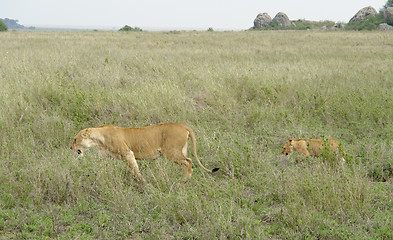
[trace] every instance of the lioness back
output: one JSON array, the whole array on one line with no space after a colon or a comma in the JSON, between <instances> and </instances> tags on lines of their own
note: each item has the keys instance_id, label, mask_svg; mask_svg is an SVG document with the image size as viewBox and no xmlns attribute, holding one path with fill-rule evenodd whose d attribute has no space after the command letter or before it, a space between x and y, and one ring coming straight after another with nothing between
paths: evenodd
<instances>
[{"instance_id":1,"label":"lioness back","mask_svg":"<svg viewBox=\"0 0 393 240\"><path fill-rule=\"evenodd\" d=\"M215 168L211 170L204 167L198 158L196 148L196 140L194 132L190 128L185 125L176 123L163 123L161 124L137 128L123 128L112 125L105 125L81 130L74 138L70 148L82 156L85 151L92 147L96 147L120 159L126 160L134 175L141 182L144 180L140 173L136 159L140 159L155 158L162 154L167 158L178 164L184 170L186 180L192 175L192 161L188 156L188 151L189 139L191 139L192 145L192 152L198 164L205 170L209 172L215 172L219 168Z\"/></svg>"}]
</instances>

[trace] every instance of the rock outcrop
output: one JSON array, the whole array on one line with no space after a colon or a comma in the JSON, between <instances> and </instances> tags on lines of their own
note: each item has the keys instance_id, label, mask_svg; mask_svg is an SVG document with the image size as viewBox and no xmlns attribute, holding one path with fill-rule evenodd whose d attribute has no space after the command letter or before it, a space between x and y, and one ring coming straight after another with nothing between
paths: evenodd
<instances>
[{"instance_id":1,"label":"rock outcrop","mask_svg":"<svg viewBox=\"0 0 393 240\"><path fill-rule=\"evenodd\" d=\"M385 23L383 23L378 26L378 30L385 31L391 31L393 30L393 26L391 26Z\"/></svg>"},{"instance_id":2,"label":"rock outcrop","mask_svg":"<svg viewBox=\"0 0 393 240\"><path fill-rule=\"evenodd\" d=\"M363 8L356 13L350 20L349 22L360 21L365 19L366 17L371 16L376 16L378 14L376 10L371 6L369 6L364 8Z\"/></svg>"},{"instance_id":3,"label":"rock outcrop","mask_svg":"<svg viewBox=\"0 0 393 240\"><path fill-rule=\"evenodd\" d=\"M385 21L389 23L393 23L393 7L389 7L385 9L383 13L384 13L384 17Z\"/></svg>"},{"instance_id":4,"label":"rock outcrop","mask_svg":"<svg viewBox=\"0 0 393 240\"><path fill-rule=\"evenodd\" d=\"M272 20L268 13L266 13L260 14L262 13L258 14L254 21L254 29L259 29L263 28L268 27Z\"/></svg>"},{"instance_id":5,"label":"rock outcrop","mask_svg":"<svg viewBox=\"0 0 393 240\"><path fill-rule=\"evenodd\" d=\"M286 14L282 12L278 12L280 13L277 13L275 17L273 18L272 22L277 22L278 24L278 26L286 27L291 26L291 22Z\"/></svg>"}]
</instances>

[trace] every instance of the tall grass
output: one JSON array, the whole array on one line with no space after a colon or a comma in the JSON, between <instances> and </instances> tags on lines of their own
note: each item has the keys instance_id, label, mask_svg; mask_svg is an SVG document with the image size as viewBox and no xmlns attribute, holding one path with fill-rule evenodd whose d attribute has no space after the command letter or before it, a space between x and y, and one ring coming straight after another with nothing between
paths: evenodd
<instances>
[{"instance_id":1,"label":"tall grass","mask_svg":"<svg viewBox=\"0 0 393 240\"><path fill-rule=\"evenodd\" d=\"M163 238L232 239L296 238L327 239L388 239L393 237L392 190L393 161L392 142L393 97L391 33L379 32L250 32L172 32L168 33L74 32L9 32L0 34L0 206L0 238L119 239ZM152 161L139 161L141 172L148 182L142 190L134 181L124 162L101 155L95 150L86 153L84 158L77 159L69 149L70 140L82 128L111 123L126 127L138 127L161 122L179 122L189 125L196 132L199 157L206 167L221 167L220 172L212 175L204 172L196 165L190 182L183 183L180 168L163 158ZM333 137L340 140L348 156L343 166L327 164L323 159L306 159L302 164L295 164L295 156L281 156L281 147L288 138L322 138Z\"/></svg>"}]
</instances>

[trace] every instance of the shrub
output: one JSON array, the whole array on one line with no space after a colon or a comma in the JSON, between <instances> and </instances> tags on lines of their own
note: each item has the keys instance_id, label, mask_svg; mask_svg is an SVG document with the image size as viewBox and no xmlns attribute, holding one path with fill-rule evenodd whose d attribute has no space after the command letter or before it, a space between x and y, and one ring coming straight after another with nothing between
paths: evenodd
<instances>
[{"instance_id":1,"label":"shrub","mask_svg":"<svg viewBox=\"0 0 393 240\"><path fill-rule=\"evenodd\" d=\"M391 7L393 7L393 0L388 0L386 4L385 3L384 8Z\"/></svg>"},{"instance_id":2,"label":"shrub","mask_svg":"<svg viewBox=\"0 0 393 240\"><path fill-rule=\"evenodd\" d=\"M8 31L8 27L7 26L4 22L0 20L0 32L4 31Z\"/></svg>"},{"instance_id":3,"label":"shrub","mask_svg":"<svg viewBox=\"0 0 393 240\"><path fill-rule=\"evenodd\" d=\"M127 25L126 25L122 28L118 30L121 31L129 31L138 32L142 31L142 29L138 27L133 28Z\"/></svg>"},{"instance_id":4,"label":"shrub","mask_svg":"<svg viewBox=\"0 0 393 240\"><path fill-rule=\"evenodd\" d=\"M268 30L304 30L319 29L323 27L327 27L331 28L336 24L335 22L326 20L327 21L312 21L301 19L295 21L294 22L293 20L291 25L286 27L287 26L280 26L278 22L276 21L272 21L267 28L263 28L261 29ZM339 23L338 26L342 26Z\"/></svg>"},{"instance_id":5,"label":"shrub","mask_svg":"<svg viewBox=\"0 0 393 240\"><path fill-rule=\"evenodd\" d=\"M357 31L364 30L376 30L378 27L378 25L384 22L384 19L382 15L380 14L376 15L378 16L370 16L365 18L364 20L351 22L346 25L346 29L349 30L359 30Z\"/></svg>"}]
</instances>

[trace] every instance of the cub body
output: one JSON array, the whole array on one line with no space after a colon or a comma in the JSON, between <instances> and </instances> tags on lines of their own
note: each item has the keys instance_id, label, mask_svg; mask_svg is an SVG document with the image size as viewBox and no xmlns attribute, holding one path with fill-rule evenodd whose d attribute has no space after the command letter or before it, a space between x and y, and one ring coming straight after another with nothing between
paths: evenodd
<instances>
[{"instance_id":1,"label":"cub body","mask_svg":"<svg viewBox=\"0 0 393 240\"><path fill-rule=\"evenodd\" d=\"M284 144L284 145L282 149L282 153L287 155L293 152L298 152L299 155L296 161L298 162L302 158L313 156L315 157L319 157L321 153L324 149L328 149L330 153L331 152L338 153L339 143L337 140L330 138L326 140L318 139L306 139L290 140Z\"/></svg>"}]
</instances>

